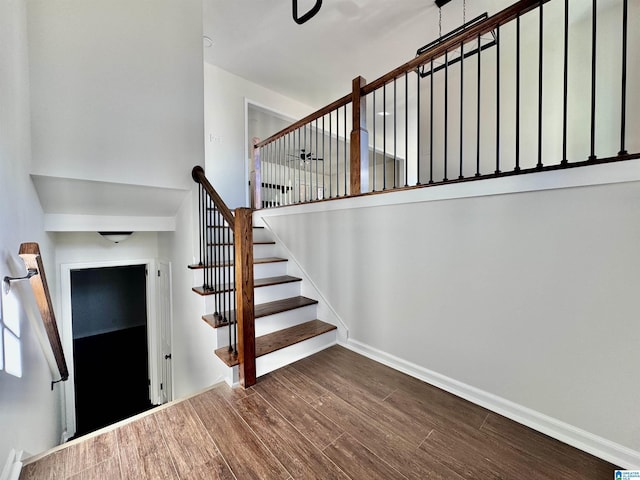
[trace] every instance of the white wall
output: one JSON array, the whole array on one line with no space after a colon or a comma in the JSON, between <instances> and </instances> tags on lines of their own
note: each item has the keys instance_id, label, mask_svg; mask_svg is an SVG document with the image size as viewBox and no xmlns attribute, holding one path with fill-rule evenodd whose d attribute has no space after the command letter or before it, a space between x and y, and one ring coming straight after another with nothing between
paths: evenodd
<instances>
[{"instance_id":1,"label":"white wall","mask_svg":"<svg viewBox=\"0 0 640 480\"><path fill-rule=\"evenodd\" d=\"M639 343L640 239L640 182L634 182L443 200L433 197L442 187L371 197L378 205L362 199L324 203L314 207L268 210L257 212L284 242L350 331L350 344L395 362L397 366L455 389L515 416L558 427L554 433L572 434L589 448L638 466L640 462L640 421L638 416L640 359ZM543 187L552 176L534 173L529 180ZM615 166L608 165L597 171L600 176ZM399 204L383 205L396 197Z\"/></svg>"},{"instance_id":2,"label":"white wall","mask_svg":"<svg viewBox=\"0 0 640 480\"><path fill-rule=\"evenodd\" d=\"M247 205L246 188L248 180L248 166L245 159L245 99L291 118L301 118L312 112L311 108L228 72L205 62L204 71L205 87L205 171L210 181L230 208Z\"/></svg>"},{"instance_id":3,"label":"white wall","mask_svg":"<svg viewBox=\"0 0 640 480\"><path fill-rule=\"evenodd\" d=\"M119 0L100 1L68 0L28 0L28 20L33 132L33 173L63 177L178 188L190 188L190 167L203 163L202 4L200 0L161 0L152 2Z\"/></svg>"},{"instance_id":4,"label":"white wall","mask_svg":"<svg viewBox=\"0 0 640 480\"><path fill-rule=\"evenodd\" d=\"M39 242L50 286L55 287L56 281L52 243L43 230L43 216L34 187L29 177L30 152L29 101L29 86L25 3L21 0L3 0L0 5L0 133L0 276L24 274L24 270L15 272L12 268L14 261L21 262L17 255L20 243L34 241ZM19 338L21 351L22 377L17 378L0 369L0 462L4 463L11 448L22 449L31 454L37 453L57 444L62 432L62 410L59 384L51 391L50 382L54 379L35 334L33 324L28 321L22 306L18 314L20 327ZM29 294L29 289L18 288L12 289L11 297L19 290Z\"/></svg>"}]
</instances>

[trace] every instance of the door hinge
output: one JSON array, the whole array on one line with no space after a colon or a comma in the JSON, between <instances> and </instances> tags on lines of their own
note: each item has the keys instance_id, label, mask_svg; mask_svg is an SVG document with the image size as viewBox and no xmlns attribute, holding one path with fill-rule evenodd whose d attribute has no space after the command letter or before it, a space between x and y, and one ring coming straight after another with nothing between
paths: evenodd
<instances>
[{"instance_id":1,"label":"door hinge","mask_svg":"<svg viewBox=\"0 0 640 480\"><path fill-rule=\"evenodd\" d=\"M161 383L160 386L160 390L163 390L163 383Z\"/></svg>"},{"instance_id":2,"label":"door hinge","mask_svg":"<svg viewBox=\"0 0 640 480\"><path fill-rule=\"evenodd\" d=\"M159 269L157 272L157 276L160 277L161 276L161 272Z\"/></svg>"}]
</instances>

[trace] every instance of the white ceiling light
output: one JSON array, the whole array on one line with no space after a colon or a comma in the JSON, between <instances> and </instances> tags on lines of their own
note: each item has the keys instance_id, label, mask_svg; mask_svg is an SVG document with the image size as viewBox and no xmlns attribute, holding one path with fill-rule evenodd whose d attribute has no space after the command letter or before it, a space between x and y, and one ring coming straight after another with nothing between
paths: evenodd
<instances>
[{"instance_id":1,"label":"white ceiling light","mask_svg":"<svg viewBox=\"0 0 640 480\"><path fill-rule=\"evenodd\" d=\"M128 239L134 232L98 232L102 237L114 243L120 243Z\"/></svg>"}]
</instances>

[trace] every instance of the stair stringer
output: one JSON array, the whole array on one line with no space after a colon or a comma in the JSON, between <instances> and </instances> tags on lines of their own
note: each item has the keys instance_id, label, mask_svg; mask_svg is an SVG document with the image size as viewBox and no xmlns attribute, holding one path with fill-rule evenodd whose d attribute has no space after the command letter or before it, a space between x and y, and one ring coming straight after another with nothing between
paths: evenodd
<instances>
[{"instance_id":1,"label":"stair stringer","mask_svg":"<svg viewBox=\"0 0 640 480\"><path fill-rule=\"evenodd\" d=\"M309 321L316 318L322 319L327 323L333 324L337 328L261 356L256 359L256 372L259 377L338 343L339 322L332 321L333 315L324 315L319 303L261 317L256 319L256 337ZM254 305L301 295L317 300L316 289L304 286L306 276L294 275L290 273L291 262L288 255L279 255L280 252L287 252L287 249L280 248L270 229L264 228L254 232L254 241L262 241L275 240L275 244L264 245L262 244L254 245L254 258L271 257L287 258L287 262L279 262L272 266L254 264L254 276L256 280L278 275L289 275L302 279L295 282L258 287L254 291ZM229 367L216 355L216 372L222 372L222 379L231 386L239 384L239 372L237 366ZM226 327L214 329L213 337L216 349L228 345L228 332ZM214 296L207 296L203 299L204 315L214 312ZM201 274L194 271L196 284L201 283ZM302 271L298 267L294 266L293 272Z\"/></svg>"},{"instance_id":2,"label":"stair stringer","mask_svg":"<svg viewBox=\"0 0 640 480\"><path fill-rule=\"evenodd\" d=\"M294 254L287 248L285 244L272 228L267 219L263 217L257 216L254 211L253 221L255 226L264 226L276 243L273 247L276 251L278 255L288 259L287 266L287 274L301 278L301 295L318 300L317 309L318 318L331 324L336 325L338 331L337 333L338 343L347 344L349 337L349 331L348 327L305 270L300 264Z\"/></svg>"}]
</instances>

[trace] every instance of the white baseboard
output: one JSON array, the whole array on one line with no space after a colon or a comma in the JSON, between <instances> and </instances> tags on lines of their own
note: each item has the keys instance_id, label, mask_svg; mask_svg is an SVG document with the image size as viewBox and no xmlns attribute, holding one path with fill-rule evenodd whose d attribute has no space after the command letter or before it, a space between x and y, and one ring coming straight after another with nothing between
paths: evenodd
<instances>
[{"instance_id":1,"label":"white baseboard","mask_svg":"<svg viewBox=\"0 0 640 480\"><path fill-rule=\"evenodd\" d=\"M15 449L11 449L3 469L0 472L0 480L18 480L19 478L23 463L22 461L23 453L22 451L16 451Z\"/></svg>"},{"instance_id":2,"label":"white baseboard","mask_svg":"<svg viewBox=\"0 0 640 480\"><path fill-rule=\"evenodd\" d=\"M419 379L469 401L581 450L626 469L633 470L640 469L640 452L634 450L528 408L425 368L352 339L344 343L339 342L342 346L404 373Z\"/></svg>"}]
</instances>

